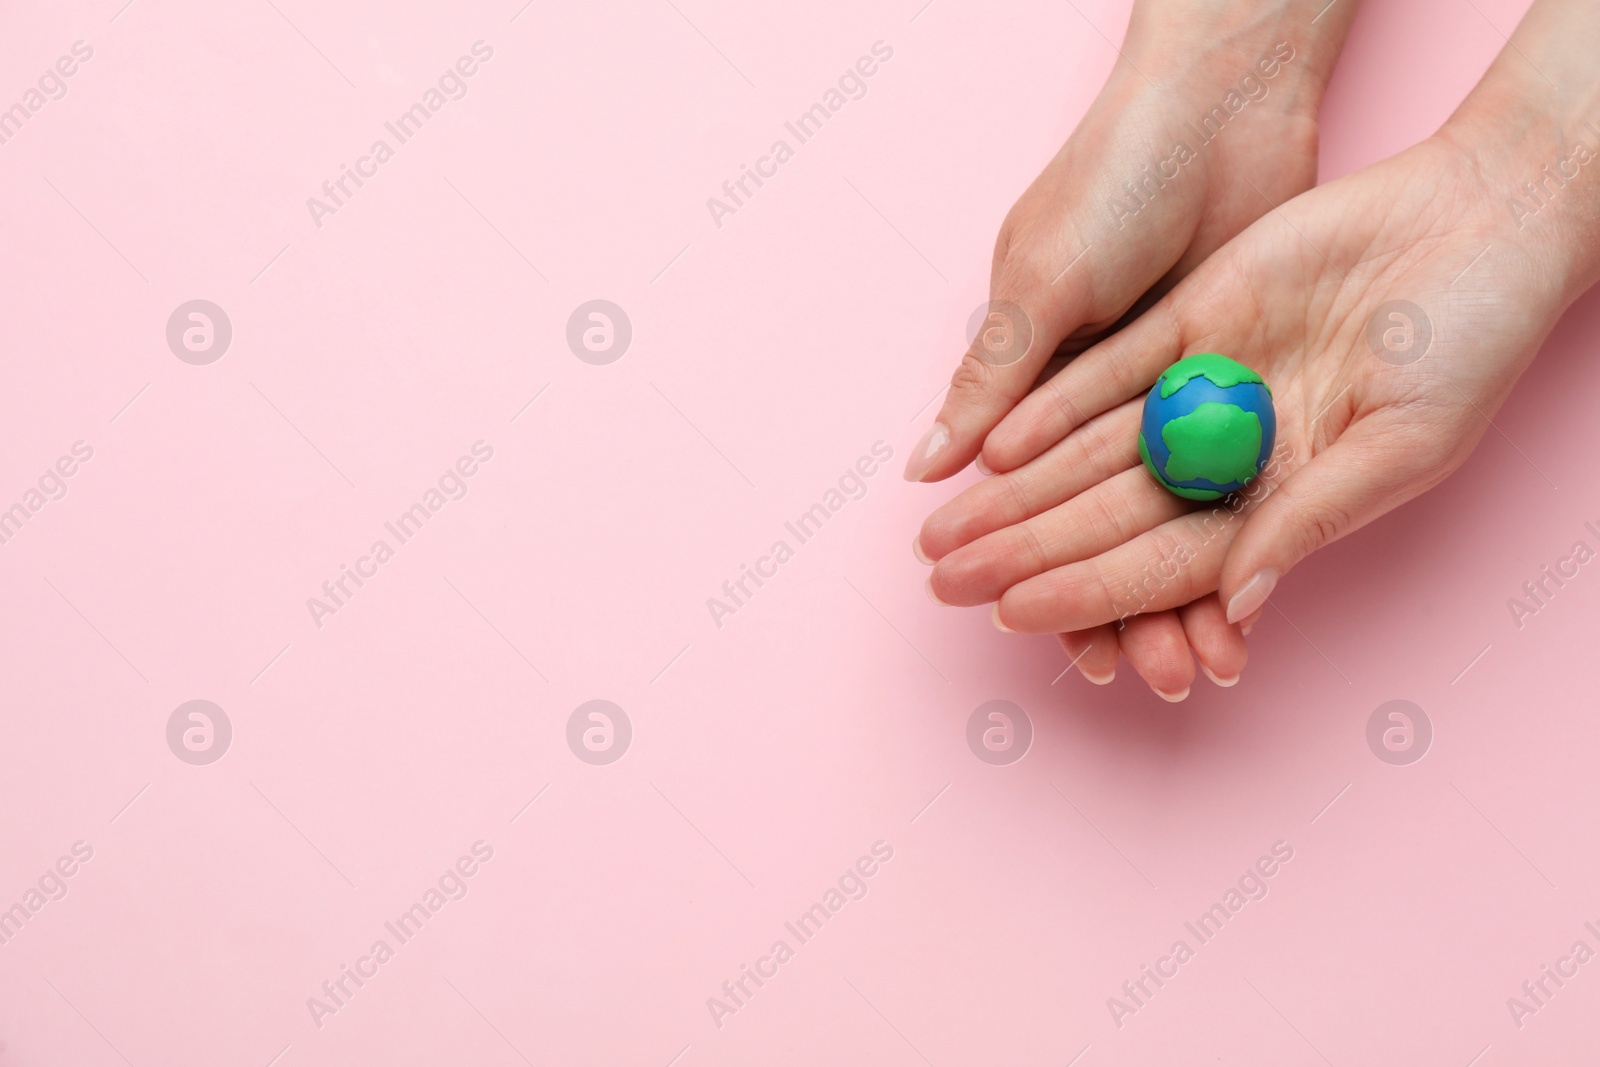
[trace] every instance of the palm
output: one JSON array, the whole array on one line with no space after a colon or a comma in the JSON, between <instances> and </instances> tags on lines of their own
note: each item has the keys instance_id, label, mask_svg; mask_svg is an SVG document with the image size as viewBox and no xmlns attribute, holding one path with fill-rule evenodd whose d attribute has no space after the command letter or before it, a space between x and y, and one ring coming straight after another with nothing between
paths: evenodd
<instances>
[{"instance_id":1,"label":"palm","mask_svg":"<svg viewBox=\"0 0 1600 1067\"><path fill-rule=\"evenodd\" d=\"M1541 339L1543 317L1529 312L1542 301L1531 271L1508 269L1511 256L1495 243L1506 225L1471 188L1456 188L1443 149L1431 142L1343 181L1328 184L1291 202L1220 252L1168 312L1182 333L1185 350L1203 350L1211 340L1262 373L1272 385L1289 473L1322 452L1357 422L1371 419L1396 446L1414 453L1407 465L1419 473L1444 473L1466 454ZM1403 309L1383 309L1393 300L1421 307L1424 318Z\"/></svg>"}]
</instances>

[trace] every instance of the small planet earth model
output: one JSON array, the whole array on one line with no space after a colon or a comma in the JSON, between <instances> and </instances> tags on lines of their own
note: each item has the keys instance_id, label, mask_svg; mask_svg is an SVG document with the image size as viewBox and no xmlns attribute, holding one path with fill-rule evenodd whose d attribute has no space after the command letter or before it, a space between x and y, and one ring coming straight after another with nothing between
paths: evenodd
<instances>
[{"instance_id":1,"label":"small planet earth model","mask_svg":"<svg viewBox=\"0 0 1600 1067\"><path fill-rule=\"evenodd\" d=\"M1138 445L1143 463L1161 485L1178 496L1194 500L1214 500L1241 489L1254 480L1272 453L1277 423L1270 390L1257 372L1221 354L1205 353L1183 357L1164 372L1145 398Z\"/></svg>"}]
</instances>

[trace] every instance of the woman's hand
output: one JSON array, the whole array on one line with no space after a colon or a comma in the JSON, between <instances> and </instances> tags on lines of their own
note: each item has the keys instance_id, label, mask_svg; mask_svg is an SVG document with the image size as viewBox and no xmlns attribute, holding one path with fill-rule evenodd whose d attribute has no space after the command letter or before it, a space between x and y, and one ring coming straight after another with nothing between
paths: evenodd
<instances>
[{"instance_id":1,"label":"woman's hand","mask_svg":"<svg viewBox=\"0 0 1600 1067\"><path fill-rule=\"evenodd\" d=\"M1068 141L1008 214L995 245L990 310L1015 344L996 348L980 337L963 357L937 420L912 451L905 477L916 482L942 479L962 469L977 455L987 434L1064 356L1082 350L1155 299L1269 208L1268 197L1281 201L1311 186L1316 177L1316 110L1357 4L1354 0L1313 13L1291 0L1139 0L1118 63L1101 94ZM1121 648L1163 697L1182 700L1194 673L1187 646L1193 645L1204 669L1220 684L1233 684L1246 661L1240 628L1227 625L1215 604L1198 604L1182 611L1144 615L1124 630ZM1107 628L1090 635L1062 635L1063 644L1085 675L1102 684L1112 680L1119 651L1118 634ZM926 562L945 551L936 539L915 549Z\"/></svg>"},{"instance_id":2,"label":"woman's hand","mask_svg":"<svg viewBox=\"0 0 1600 1067\"><path fill-rule=\"evenodd\" d=\"M1305 4L1287 0L1139 0L1119 60L1107 84L1073 134L1006 216L996 244L991 277L991 309L1022 343L995 348L980 337L963 357L936 422L910 454L906 479L931 482L953 475L974 459L988 433L1034 385L1052 355L1085 349L1143 301L1146 305L1275 204L1311 187L1316 177L1317 107L1356 5L1352 0L1330 7L1319 17Z\"/></svg>"},{"instance_id":3,"label":"woman's hand","mask_svg":"<svg viewBox=\"0 0 1600 1067\"><path fill-rule=\"evenodd\" d=\"M1175 661L1191 614L1202 633L1248 620L1260 611L1280 577L1313 551L1432 487L1461 464L1565 307L1592 282L1598 196L1575 190L1529 218L1510 206L1521 184L1572 152L1579 123L1528 113L1497 115L1480 100L1435 138L1371 168L1303 194L1263 218L1206 262L1138 320L1080 356L1015 407L984 443L984 459L1000 474L970 489L928 519L918 542L936 563L929 588L942 603L970 605L996 601L995 620L1003 629L1032 633L1068 632L1082 648L1121 619L1129 631L1160 625L1163 654ZM1235 505L1197 509L1162 489L1137 465L1136 436L1143 395L1167 366L1185 354L1222 351L1262 373L1272 390L1279 420L1276 459ZM1186 686L1194 668L1173 662L1168 677L1146 679L1165 695ZM1185 611L1178 624L1141 622L1140 612Z\"/></svg>"}]
</instances>

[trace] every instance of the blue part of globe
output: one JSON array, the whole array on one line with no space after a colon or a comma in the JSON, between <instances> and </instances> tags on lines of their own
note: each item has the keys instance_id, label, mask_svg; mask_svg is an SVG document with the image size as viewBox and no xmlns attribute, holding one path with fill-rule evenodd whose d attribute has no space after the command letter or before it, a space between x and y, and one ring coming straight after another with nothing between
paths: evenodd
<instances>
[{"instance_id":1,"label":"blue part of globe","mask_svg":"<svg viewBox=\"0 0 1600 1067\"><path fill-rule=\"evenodd\" d=\"M1271 397L1264 386L1258 383L1243 383L1222 389L1205 377L1197 377L1190 380L1169 397L1161 398L1159 381L1146 397L1141 428L1151 460L1164 475L1171 454L1160 430L1166 423L1191 412L1204 402L1231 404L1257 415L1262 425L1261 447L1255 464L1258 471L1270 456L1275 442L1276 420ZM1228 494L1243 488L1245 483L1237 481L1218 483L1202 478L1179 481L1169 479L1171 484L1184 488L1212 490Z\"/></svg>"}]
</instances>

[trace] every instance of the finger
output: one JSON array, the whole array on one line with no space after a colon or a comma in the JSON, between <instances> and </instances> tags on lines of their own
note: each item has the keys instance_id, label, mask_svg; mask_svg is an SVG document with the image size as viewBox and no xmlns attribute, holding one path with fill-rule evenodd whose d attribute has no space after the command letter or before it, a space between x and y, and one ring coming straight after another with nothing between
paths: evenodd
<instances>
[{"instance_id":1,"label":"finger","mask_svg":"<svg viewBox=\"0 0 1600 1067\"><path fill-rule=\"evenodd\" d=\"M1202 671L1218 686L1229 687L1237 683L1248 658L1247 648L1239 626L1227 622L1220 599L1213 593L1177 609L1188 642Z\"/></svg>"},{"instance_id":2,"label":"finger","mask_svg":"<svg viewBox=\"0 0 1600 1067\"><path fill-rule=\"evenodd\" d=\"M904 476L909 481L937 481L962 470L979 452L985 436L1030 389L1062 340L1086 322L1093 296L1087 269L1064 273L1079 252L1066 243L1073 239L1069 227L1058 243L1038 238L1026 252L997 254L988 306L973 340L953 376L950 389L933 424L910 453Z\"/></svg>"},{"instance_id":3,"label":"finger","mask_svg":"<svg viewBox=\"0 0 1600 1067\"><path fill-rule=\"evenodd\" d=\"M1080 673L1093 684L1106 685L1114 680L1120 649L1118 638L1115 629L1109 625L1078 632L1058 634L1058 639Z\"/></svg>"},{"instance_id":4,"label":"finger","mask_svg":"<svg viewBox=\"0 0 1600 1067\"><path fill-rule=\"evenodd\" d=\"M1228 620L1240 621L1261 610L1282 576L1305 557L1425 491L1450 473L1448 434L1435 435L1440 443L1430 444L1426 435L1408 434L1389 417L1379 415L1356 421L1338 440L1289 475L1255 507L1229 549L1219 582ZM1263 472L1265 478L1279 458L1275 455Z\"/></svg>"},{"instance_id":5,"label":"finger","mask_svg":"<svg viewBox=\"0 0 1600 1067\"><path fill-rule=\"evenodd\" d=\"M984 463L993 471L1008 471L1021 466L1100 413L1146 393L1164 369L1183 355L1185 337L1173 310L1175 301L1168 297L1132 323L1076 358L1025 398L988 434L983 446Z\"/></svg>"},{"instance_id":6,"label":"finger","mask_svg":"<svg viewBox=\"0 0 1600 1067\"><path fill-rule=\"evenodd\" d=\"M1241 519L1221 503L1215 508L1191 511L1096 556L1050 570L1006 589L996 606L996 620L1007 629L1026 633L1053 633L1074 631L1130 617L1179 607L1215 591L1228 544L1242 527Z\"/></svg>"},{"instance_id":7,"label":"finger","mask_svg":"<svg viewBox=\"0 0 1600 1067\"><path fill-rule=\"evenodd\" d=\"M1130 541L1187 512L1187 504L1155 483L1141 467L1127 469L1088 489L1047 512L990 533L945 555L935 566L929 581L940 603L969 606L995 601L1011 587L1058 567L1092 558Z\"/></svg>"},{"instance_id":8,"label":"finger","mask_svg":"<svg viewBox=\"0 0 1600 1067\"><path fill-rule=\"evenodd\" d=\"M1130 617L1120 633L1121 648L1134 668L1159 696L1170 702L1180 702L1188 696L1194 679L1194 665L1183 626L1175 612L1162 611Z\"/></svg>"},{"instance_id":9,"label":"finger","mask_svg":"<svg viewBox=\"0 0 1600 1067\"><path fill-rule=\"evenodd\" d=\"M980 481L932 513L924 523L913 549L928 564L983 536L1025 520L1057 506L1110 477L1139 463L1136 438L1140 415L1139 405L1127 405L1092 421L1034 462L1017 470Z\"/></svg>"},{"instance_id":10,"label":"finger","mask_svg":"<svg viewBox=\"0 0 1600 1067\"><path fill-rule=\"evenodd\" d=\"M1248 637L1259 620L1265 609L1264 607L1240 620L1238 624L1240 632L1243 636Z\"/></svg>"}]
</instances>

